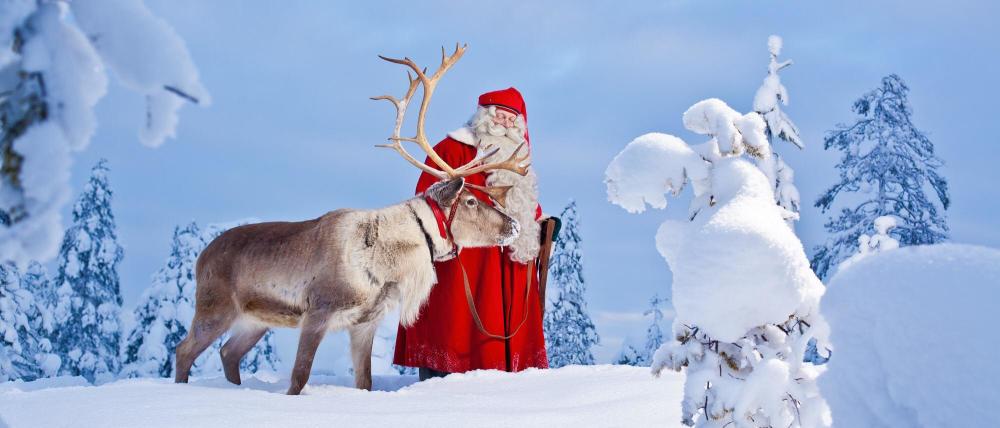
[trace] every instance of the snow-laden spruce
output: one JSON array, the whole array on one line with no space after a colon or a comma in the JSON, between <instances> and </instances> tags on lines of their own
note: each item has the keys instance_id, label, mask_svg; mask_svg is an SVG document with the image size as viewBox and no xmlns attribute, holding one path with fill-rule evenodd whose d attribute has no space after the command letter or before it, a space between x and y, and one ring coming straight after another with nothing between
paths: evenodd
<instances>
[{"instance_id":1,"label":"snow-laden spruce","mask_svg":"<svg viewBox=\"0 0 1000 428\"><path fill-rule=\"evenodd\" d=\"M842 153L837 167L840 171L839 182L828 189L814 204L825 212L834 208L836 202L842 203L839 215L826 223L825 227L832 235L824 245L816 247L811 264L822 279L831 275L838 264L856 252L858 238L864 234L873 235L876 217L896 216L896 226L889 234L903 246L939 243L947 238L948 228L943 212L951 205L947 182L939 172L942 162L935 154L933 143L912 124L912 111L907 98L909 89L900 77L894 74L882 79L881 85L854 102L853 111L859 116L852 125L838 125L824 140L825 149L835 148ZM924 193L931 189L935 192L936 202Z\"/></svg>"},{"instance_id":2,"label":"snow-laden spruce","mask_svg":"<svg viewBox=\"0 0 1000 428\"><path fill-rule=\"evenodd\" d=\"M115 220L111 205L113 195L108 180L108 169L105 160L101 160L92 169L88 183L74 207L72 226L66 230L59 256L58 272L54 282L56 292L53 348L62 360L61 374L84 377L92 382L117 375L120 367L119 356L122 328L120 317L122 301L119 276L117 268L123 257L123 250L117 240Z\"/></svg>"},{"instance_id":3,"label":"snow-laden spruce","mask_svg":"<svg viewBox=\"0 0 1000 428\"><path fill-rule=\"evenodd\" d=\"M240 222L223 225L210 225L202 230L193 222L186 226L175 228L169 255L165 265L153 276L152 284L143 294L134 312L135 325L126 338L122 356L123 366L122 375L128 377L173 377L175 368L175 348L186 336L194 315L196 286L195 275L196 261L202 250L217 236L229 228L247 222ZM249 352L240 363L241 371L253 373L261 370L276 371L279 362L273 341L273 332L269 331ZM193 370L194 375L213 375L221 371L220 349L228 336L223 336L196 360Z\"/></svg>"},{"instance_id":4,"label":"snow-laden spruce","mask_svg":"<svg viewBox=\"0 0 1000 428\"><path fill-rule=\"evenodd\" d=\"M650 366L653 364L653 357L658 349L665 343L665 338L661 326L665 320L661 306L669 301L656 294L649 301L650 307L642 315L650 317L650 324L647 328L646 332L645 345L641 352L641 361L639 365Z\"/></svg>"},{"instance_id":5,"label":"snow-laden spruce","mask_svg":"<svg viewBox=\"0 0 1000 428\"><path fill-rule=\"evenodd\" d=\"M145 144L155 147L174 134L177 122L177 110L183 102L209 103L209 99L183 42L167 23L152 15L141 0L0 0L0 183L0 260L13 261L23 267L31 259L47 260L58 251L62 229L60 212L70 196L69 178L73 152L81 151L87 146L96 129L95 104L107 93L108 69L126 86L144 97L147 105L138 138Z\"/></svg>"},{"instance_id":6,"label":"snow-laden spruce","mask_svg":"<svg viewBox=\"0 0 1000 428\"><path fill-rule=\"evenodd\" d=\"M550 367L556 368L574 364L583 365L595 364L591 348L599 343L599 337L587 310L586 294L586 286L583 275L582 238L580 234L576 202L571 200L559 215L563 222L563 226L556 240L549 272L552 282L556 287L557 295L548 309L544 322L547 355Z\"/></svg>"},{"instance_id":7,"label":"snow-laden spruce","mask_svg":"<svg viewBox=\"0 0 1000 428\"><path fill-rule=\"evenodd\" d=\"M52 346L48 338L52 331L52 315L44 300L48 283L44 269L39 263L33 262L23 274L19 274L16 266L12 264L0 263L0 381L11 380L29 381L43 377L48 377L56 374L60 365L59 358L52 352Z\"/></svg>"},{"instance_id":8,"label":"snow-laden spruce","mask_svg":"<svg viewBox=\"0 0 1000 428\"><path fill-rule=\"evenodd\" d=\"M615 364L649 367L652 363L654 354L666 340L661 327L665 317L661 307L668 303L667 299L662 298L656 293L649 302L649 308L643 312L643 316L649 317L650 323L645 332L645 341L641 344L635 344L631 338L626 338L614 360Z\"/></svg>"},{"instance_id":9,"label":"snow-laden spruce","mask_svg":"<svg viewBox=\"0 0 1000 428\"><path fill-rule=\"evenodd\" d=\"M0 263L0 381L19 379L33 379L38 377L37 365L33 356L36 343L34 332L29 322L29 318L35 307L35 302L31 293L21 287L21 281L16 266Z\"/></svg>"},{"instance_id":10,"label":"snow-laden spruce","mask_svg":"<svg viewBox=\"0 0 1000 428\"><path fill-rule=\"evenodd\" d=\"M779 71L793 64L791 60L779 62L777 58L782 48L782 39L776 35L771 35L768 39L768 49L770 56L767 75L755 95L752 108L763 117L766 125L765 132L772 147L773 156L756 159L761 169L767 177L775 194L776 203L787 211L785 215L790 227L799 217L800 195L794 183L794 170L788 166L773 148L775 138L791 143L801 150L804 146L798 129L780 106L788 104L789 99L787 90L780 80Z\"/></svg>"},{"instance_id":11,"label":"snow-laden spruce","mask_svg":"<svg viewBox=\"0 0 1000 428\"><path fill-rule=\"evenodd\" d=\"M820 370L802 361L807 342L824 324L817 307L824 288L811 270L801 244L785 220L787 211L775 203L774 192L766 174L741 155L747 154L763 160L771 155L763 118L757 113L740 114L718 99L709 99L693 105L682 117L686 129L711 137L708 142L691 147L677 137L652 132L636 139L614 158L606 172L609 200L633 212L643 211L645 202L655 207L665 207L664 193L678 194L689 181L695 193L689 211L692 221L666 221L656 234L656 246L673 271L674 339L662 346L653 358L654 374L666 369L678 370L688 367L682 423L706 427L741 426L817 427L829 425L829 412L814 384Z\"/></svg>"},{"instance_id":12,"label":"snow-laden spruce","mask_svg":"<svg viewBox=\"0 0 1000 428\"><path fill-rule=\"evenodd\" d=\"M1000 427L1000 390L996 384L1000 377L1000 365L996 363L997 343L996 315L1000 292L1000 250L970 245L937 244L871 251L840 266L829 282L829 289L822 301L822 310L830 325L834 355L819 383L823 395L829 402L836 425L844 427Z\"/></svg>"},{"instance_id":13,"label":"snow-laden spruce","mask_svg":"<svg viewBox=\"0 0 1000 428\"><path fill-rule=\"evenodd\" d=\"M643 365L648 366L648 362L650 358L643 358L637 346L632 343L627 337L623 342L618 353L613 361L614 364L619 365L644 366Z\"/></svg>"}]
</instances>

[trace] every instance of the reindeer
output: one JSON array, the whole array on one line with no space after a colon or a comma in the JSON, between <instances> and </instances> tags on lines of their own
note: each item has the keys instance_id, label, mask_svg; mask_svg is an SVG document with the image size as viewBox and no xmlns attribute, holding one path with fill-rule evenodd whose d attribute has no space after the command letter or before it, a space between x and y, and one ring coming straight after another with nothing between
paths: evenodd
<instances>
[{"instance_id":1,"label":"reindeer","mask_svg":"<svg viewBox=\"0 0 1000 428\"><path fill-rule=\"evenodd\" d=\"M470 187L487 193L502 207L508 188L488 188L465 183L465 176L496 169L506 169L524 175L527 171L526 158L514 153L503 162L485 163L491 152L464 166L453 168L441 159L432 148L424 133L425 113L438 81L465 52L466 46L457 47L450 56L442 49L441 65L431 77L410 59L379 58L408 67L409 87L402 100L387 95L372 98L389 101L396 107L396 121L390 144L378 145L396 150L407 162L441 179L420 196L377 210L340 209L308 221L256 223L230 229L211 242L197 259L196 311L188 335L176 349L176 383L187 382L194 359L228 329L233 333L220 351L226 379L240 385L239 361L271 327L299 327L301 331L288 394L299 394L307 382L317 347L328 331L348 329L356 388L370 390L372 341L379 321L398 304L402 325L413 324L436 279L433 262L452 258L460 247L506 246L520 233L517 221L471 194ZM399 137L406 109L418 86L423 87L415 138ZM402 147L402 142L414 142L442 169L437 169L419 162Z\"/></svg>"}]
</instances>

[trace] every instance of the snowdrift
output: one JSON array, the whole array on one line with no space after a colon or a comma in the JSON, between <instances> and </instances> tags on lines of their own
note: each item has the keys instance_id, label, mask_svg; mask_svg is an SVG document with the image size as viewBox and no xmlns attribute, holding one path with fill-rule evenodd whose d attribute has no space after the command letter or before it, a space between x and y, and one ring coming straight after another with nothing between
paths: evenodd
<instances>
[{"instance_id":1,"label":"snowdrift","mask_svg":"<svg viewBox=\"0 0 1000 428\"><path fill-rule=\"evenodd\" d=\"M302 396L285 396L288 380L260 376L245 380L242 386L229 385L223 378L197 380L189 384L174 384L168 379L129 379L99 386L85 386L69 377L32 382L0 384L0 419L12 428L54 426L119 427L200 427L237 426L242 428L264 426L362 426L370 427L513 426L524 427L589 426L601 427L618 426L638 427L671 425L680 420L680 405L663 405L682 401L683 375L670 373L658 379L652 377L646 367L600 365L596 366L572 366L548 370L530 370L514 374L495 371L478 371L415 383L415 377L375 376L373 392L352 389L353 378L313 375Z\"/></svg>"},{"instance_id":2,"label":"snowdrift","mask_svg":"<svg viewBox=\"0 0 1000 428\"><path fill-rule=\"evenodd\" d=\"M821 302L822 310L830 325L834 348L828 371L819 381L822 393L832 408L834 425L842 427L891 427L1000 426L1000 387L1000 364L996 363L998 301L1000 297L1000 251L979 246L944 244L909 247L881 252L850 260L831 280L827 293Z\"/></svg>"}]
</instances>

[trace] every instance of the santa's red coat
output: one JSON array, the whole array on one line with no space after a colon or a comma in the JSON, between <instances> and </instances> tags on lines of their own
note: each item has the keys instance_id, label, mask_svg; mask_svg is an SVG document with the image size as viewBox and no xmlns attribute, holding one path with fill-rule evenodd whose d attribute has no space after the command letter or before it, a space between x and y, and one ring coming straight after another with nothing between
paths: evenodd
<instances>
[{"instance_id":1,"label":"santa's red coat","mask_svg":"<svg viewBox=\"0 0 1000 428\"><path fill-rule=\"evenodd\" d=\"M467 304L461 270L456 259L435 263L438 282L434 285L417 321L410 327L399 326L393 363L413 367L423 367L446 372L462 372L479 369L495 369L509 371L520 371L530 367L543 368L548 367L544 339L536 273L531 271L529 284L528 265L512 261L503 247L464 248L459 256L468 274L477 310L487 331L505 337L514 331L527 313L527 319L514 337L504 340L491 338L481 333L475 324ZM463 165L475 159L477 149L449 137L435 145L434 149L452 168ZM432 176L423 172L415 189L418 195L438 180ZM465 178L468 183L485 185L486 174L478 174ZM493 204L487 196L477 191L473 191L481 200ZM525 305L526 287L530 287L529 299ZM541 208L537 207L536 217L541 216ZM429 158L426 164L437 167Z\"/></svg>"}]
</instances>

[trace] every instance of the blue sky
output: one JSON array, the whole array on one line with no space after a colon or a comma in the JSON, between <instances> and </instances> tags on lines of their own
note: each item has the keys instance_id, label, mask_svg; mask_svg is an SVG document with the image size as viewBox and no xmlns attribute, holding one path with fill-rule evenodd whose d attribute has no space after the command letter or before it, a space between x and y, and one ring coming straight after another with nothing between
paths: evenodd
<instances>
[{"instance_id":1,"label":"blue sky","mask_svg":"<svg viewBox=\"0 0 1000 428\"><path fill-rule=\"evenodd\" d=\"M579 202L590 308L605 342L598 359L610 359L628 333L641 339L646 322L639 317L652 293L669 294L670 273L652 243L656 227L666 218L680 218L686 210L686 199L672 200L668 209L633 216L606 202L602 173L610 159L633 138L649 131L672 133L694 144L703 139L682 129L681 113L700 99L716 97L745 112L767 69L766 36L778 33L785 41L782 57L796 62L781 73L792 103L784 109L802 130L806 150L777 146L794 169L805 207L797 229L808 251L826 237L821 226L827 219L811 203L836 177L837 153L822 150L822 136L837 123L852 120L851 103L888 73L897 73L909 83L915 123L934 141L952 190L953 205L948 214L954 241L1000 247L996 216L999 199L994 103L1000 96L997 81L1000 34L994 21L1000 7L989 1L778 2L712 1L585 2L562 1L481 3L437 2L370 2L146 0L155 13L168 21L185 39L214 102L210 107L184 107L177 138L154 150L140 146L136 135L143 118L143 99L115 84L98 106L99 129L89 148L75 160L73 188L81 189L91 165L102 157L109 158L120 238L127 251L121 270L126 307L129 311L167 256L173 226L195 220L202 224L252 217L264 220L304 220L341 207L375 208L410 197L418 172L389 150L372 148L391 132L393 109L367 97L406 89L401 68L380 61L375 55L407 56L434 68L442 45L467 42L470 50L440 84L428 114L427 132L437 139L469 118L480 93L513 85L525 94L543 209L556 214L571 197ZM293 348L281 351L289 361Z\"/></svg>"}]
</instances>

